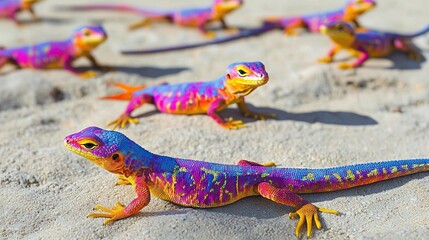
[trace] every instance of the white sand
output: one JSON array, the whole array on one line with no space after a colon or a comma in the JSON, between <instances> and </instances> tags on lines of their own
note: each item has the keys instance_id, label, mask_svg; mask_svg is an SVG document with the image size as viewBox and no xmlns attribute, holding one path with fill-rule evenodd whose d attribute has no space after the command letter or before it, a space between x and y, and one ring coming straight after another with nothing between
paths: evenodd
<instances>
[{"instance_id":1,"label":"white sand","mask_svg":"<svg viewBox=\"0 0 429 240\"><path fill-rule=\"evenodd\" d=\"M144 106L135 113L150 113L140 119L140 123L121 131L149 150L160 154L232 164L243 158L260 162L273 161L282 166L315 168L393 159L428 157L429 129L429 64L409 61L403 54L395 54L393 58L370 60L361 70L339 71L335 65L318 65L315 60L327 53L330 43L324 36L304 33L296 37L287 37L278 32L221 45L155 55L123 56L118 53L120 49L156 47L169 44L205 40L197 31L167 25L154 25L146 29L128 32L124 26L140 18L131 15L105 12L81 13L58 12L52 7L58 3L71 3L65 0L46 1L36 8L40 16L46 17L47 21L17 29L10 21L0 20L0 45L15 46L53 39L64 39L76 27L94 20L102 22L110 35L110 40L94 52L100 62L119 67L119 71L107 73L91 80L82 80L62 70L42 71L8 69L7 74L0 75L0 201L0 238L11 239L91 239L102 238L143 239L293 239L295 220L289 220L287 214L294 209L257 197L249 198L227 207L206 210L185 208L154 198L139 214L107 226L102 225L103 220L85 218L95 204L110 206L117 201L127 203L135 197L130 186L114 186L116 180L113 175L65 149L62 138L89 125L103 126L123 112L126 102L101 101L96 98L114 92L104 84L112 80L135 84L172 83L213 79L223 74L227 65L232 62L260 60L264 62L270 75L270 82L245 99L261 111L278 113L279 120L257 121L242 118L234 106L221 114L244 120L248 128L237 131L225 131L207 116L177 116L153 113L153 106ZM429 232L429 174L422 173L411 176L349 190L322 194L310 194L303 197L317 205L342 211L340 216L321 214L324 230L315 232L313 239L427 239ZM407 33L415 31L429 23L429 2L425 0L403 1L380 1L377 9L361 18L366 26ZM264 1L248 0L244 7L226 19L232 25L257 26L259 18L275 14L288 15L335 8L344 1L324 1L323 8L311 0L291 1ZM182 6L208 3L193 0L176 2L164 0L146 3L153 7ZM429 37L421 37L414 40L428 58ZM78 63L84 67L88 63L83 60ZM116 2L134 3L129 0ZM92 2L115 2L101 0Z\"/></svg>"}]
</instances>

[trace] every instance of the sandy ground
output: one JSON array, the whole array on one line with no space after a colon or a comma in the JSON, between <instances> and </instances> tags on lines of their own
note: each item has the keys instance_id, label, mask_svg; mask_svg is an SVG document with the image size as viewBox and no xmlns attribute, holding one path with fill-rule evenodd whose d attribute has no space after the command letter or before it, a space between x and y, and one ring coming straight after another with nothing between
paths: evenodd
<instances>
[{"instance_id":1,"label":"sandy ground","mask_svg":"<svg viewBox=\"0 0 429 240\"><path fill-rule=\"evenodd\" d=\"M144 106L135 113L142 114L139 123L121 131L150 151L160 154L232 164L243 158L260 162L273 161L282 166L315 168L393 159L428 157L429 127L429 64L410 61L402 54L395 54L392 58L370 60L362 69L341 71L334 65L318 65L315 60L325 54L331 43L322 35L303 33L296 37L286 37L279 31L227 44L154 55L124 56L119 54L119 49L134 49L205 40L197 31L162 24L129 33L124 26L140 18L131 15L105 12L89 13L58 12L53 7L68 0L46 1L37 7L37 12L44 18L43 22L19 28L7 20L0 21L0 45L17 46L46 40L67 38L74 27L89 23L102 22L111 38L94 53L101 63L117 66L117 70L89 80L82 80L63 70L44 71L3 69L0 78L0 218L0 239L93 239L104 238L141 239L292 239L296 222L286 215L294 209L257 197L248 198L226 207L207 210L184 208L153 197L148 206L135 216L104 227L101 219L85 218L95 204L110 206L118 200L126 204L135 197L130 186L114 186L116 180L113 175L65 149L62 138L91 125L105 127L107 122L117 117L125 108L125 102L100 101L99 97L115 91L104 84L111 80L135 84L173 83L213 79L223 74L227 65L234 61L263 61L271 77L269 83L248 96L247 101L262 112L275 112L278 120L255 121L241 117L234 105L221 113L247 122L247 128L237 131L225 131L206 115L190 116L176 116L157 113L152 106ZM427 239L429 232L429 174L423 173L349 190L322 194L308 194L303 197L317 205L342 211L340 216L321 214L324 230L315 232L313 239ZM428 0L401 1L380 1L378 8L361 18L365 26L406 33L415 31L429 23ZM331 9L341 5L343 1L324 1L324 6L316 6L312 0L290 1L266 1L248 0L244 7L226 18L231 25L246 27L257 26L259 18L272 15L289 15ZM155 7L202 5L210 1L179 1L160 0L139 4ZM429 37L420 37L414 40L428 58ZM85 67L88 63L83 60L77 63ZM79 4L87 1L75 0ZM130 0L120 2L135 3Z\"/></svg>"}]
</instances>

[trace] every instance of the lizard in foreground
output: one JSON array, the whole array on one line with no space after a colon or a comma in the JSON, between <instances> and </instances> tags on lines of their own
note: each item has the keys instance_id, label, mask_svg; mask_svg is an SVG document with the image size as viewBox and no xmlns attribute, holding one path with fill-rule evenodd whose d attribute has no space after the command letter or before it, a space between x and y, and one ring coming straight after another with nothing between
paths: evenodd
<instances>
[{"instance_id":1,"label":"lizard in foreground","mask_svg":"<svg viewBox=\"0 0 429 240\"><path fill-rule=\"evenodd\" d=\"M146 18L130 25L128 29L135 29L139 27L146 26L153 22L167 21L177 25L191 27L196 27L203 33L209 36L213 36L213 32L207 31L206 27L210 22L219 21L222 25L222 29L229 29L224 19L227 14L239 8L243 4L243 0L214 0L211 6L207 7L191 8L186 8L170 10L151 10L143 8L123 5L107 4L92 4L88 5L64 7L64 8L74 10L114 10L134 13L145 17Z\"/></svg>"},{"instance_id":2,"label":"lizard in foreground","mask_svg":"<svg viewBox=\"0 0 429 240\"><path fill-rule=\"evenodd\" d=\"M351 22L360 28L360 25L357 20L359 16L374 8L376 4L374 0L355 0L347 3L345 7L336 10L293 17L272 17L264 19L262 25L258 27L246 29L242 29L236 34L224 37L214 39L209 41L172 46L157 48L138 50L122 50L122 54L148 54L171 51L187 49L204 46L223 43L249 37L261 35L272 30L281 29L286 33L290 35L295 34L295 29L302 27L312 32L319 32L322 25L328 22L341 20Z\"/></svg>"},{"instance_id":3,"label":"lizard in foreground","mask_svg":"<svg viewBox=\"0 0 429 240\"><path fill-rule=\"evenodd\" d=\"M38 20L38 18L35 13L33 7L33 5L42 1L44 0L1 0L0 3L0 18L8 18L14 21L15 23L20 24L16 17L16 13L23 11L27 11L31 14L34 21Z\"/></svg>"},{"instance_id":4,"label":"lizard in foreground","mask_svg":"<svg viewBox=\"0 0 429 240\"><path fill-rule=\"evenodd\" d=\"M296 212L288 214L292 218L300 218L294 232L298 238L304 225L307 225L307 236L312 235L313 221L318 229L322 228L318 213L322 212L336 214L340 213L335 210L317 207L304 199L298 194L337 191L420 172L429 171L429 159L402 160L359 164L338 167L317 169L297 168L275 168L273 163L268 163L264 165L244 160L239 161L238 166L221 164L162 156L149 152L119 132L105 130L95 127L89 127L77 133L66 136L64 144L69 150L84 157L112 173L117 174L120 180L117 184L132 184L137 196L132 202L125 206L119 202L111 208L98 205L93 208L102 212L93 212L87 216L97 218L107 218L105 224L134 215L149 204L151 195L186 207L205 208L218 207L230 204L244 197L258 195L278 203L296 208Z\"/></svg>"},{"instance_id":5,"label":"lizard in foreground","mask_svg":"<svg viewBox=\"0 0 429 240\"><path fill-rule=\"evenodd\" d=\"M102 97L102 99L131 100L130 101L125 111L117 120L112 121L108 125L112 125L114 130L117 126L124 127L129 123L137 123L137 119L131 117L131 113L137 108L146 103L153 103L159 111L174 114L185 114L189 115L206 113L220 125L228 129L236 129L246 127L241 120L235 121L231 119L225 120L217 114L229 105L235 103L244 116L259 119L264 119L270 117L275 117L271 114L261 114L250 111L245 103L244 98L258 87L264 85L269 79L264 65L260 62L240 62L229 65L225 74L219 78L215 80L207 82L197 82L183 83L171 85L167 84L162 84L145 88L137 86L130 86L118 83L113 83L118 87L123 89L126 93Z\"/></svg>"},{"instance_id":6,"label":"lizard in foreground","mask_svg":"<svg viewBox=\"0 0 429 240\"><path fill-rule=\"evenodd\" d=\"M107 35L104 29L100 26L84 26L75 30L70 38L62 41L57 41L43 42L35 45L11 48L0 48L0 68L4 66L7 63L13 64L18 68L31 68L40 69L63 68L84 78L93 77L96 75L93 71L80 72L72 66L73 61L80 57L86 57L95 68L104 69L104 67L99 65L95 58L90 52L107 39Z\"/></svg>"},{"instance_id":7,"label":"lizard in foreground","mask_svg":"<svg viewBox=\"0 0 429 240\"><path fill-rule=\"evenodd\" d=\"M429 32L429 25L416 33L408 35L380 31L368 29L356 29L348 23L339 21L341 22L332 22L321 27L321 32L329 37L334 44L334 45L329 51L326 57L319 59L319 62L326 63L332 62L335 54L342 50L348 51L358 58L352 63L342 62L337 66L342 69L356 68L362 66L365 61L371 57L384 57L389 55L394 51L399 50L406 53L411 59L418 60L422 58L416 46L412 43L412 39Z\"/></svg>"}]
</instances>

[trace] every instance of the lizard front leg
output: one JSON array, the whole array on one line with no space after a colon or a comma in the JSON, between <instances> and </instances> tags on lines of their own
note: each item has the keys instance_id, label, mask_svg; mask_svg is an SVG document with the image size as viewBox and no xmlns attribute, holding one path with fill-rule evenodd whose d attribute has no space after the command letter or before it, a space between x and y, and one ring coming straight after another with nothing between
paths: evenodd
<instances>
[{"instance_id":1,"label":"lizard front leg","mask_svg":"<svg viewBox=\"0 0 429 240\"><path fill-rule=\"evenodd\" d=\"M124 113L120 115L120 117L108 123L107 125L112 127L113 130L117 128L118 127L125 128L127 124L131 124L132 123L137 124L138 122L137 118L135 118L131 117L131 113L137 108L141 106L145 103L149 103L152 102L152 98L150 95L146 94L142 94L137 96L132 96L132 97ZM127 96L127 93L111 97L112 98L120 99L122 95Z\"/></svg>"},{"instance_id":2,"label":"lizard front leg","mask_svg":"<svg viewBox=\"0 0 429 240\"><path fill-rule=\"evenodd\" d=\"M98 205L95 206L94 209L104 211L102 212L89 213L88 217L97 218L109 218L103 224L108 224L113 221L125 218L133 215L149 204L150 200L150 193L145 181L144 177L136 177L134 186L137 196L133 201L126 206L123 205L118 201L115 207L109 208Z\"/></svg>"},{"instance_id":3,"label":"lizard front leg","mask_svg":"<svg viewBox=\"0 0 429 240\"><path fill-rule=\"evenodd\" d=\"M332 62L334 57L341 49L341 47L337 45L336 45L330 49L326 57L321 58L317 61L320 63L328 63Z\"/></svg>"},{"instance_id":4,"label":"lizard front leg","mask_svg":"<svg viewBox=\"0 0 429 240\"><path fill-rule=\"evenodd\" d=\"M250 110L248 108L245 102L244 98L240 98L242 99L237 102L237 105L244 117L249 117L254 118L260 120L264 120L267 118L275 118L276 115L274 114L267 114L257 113Z\"/></svg>"},{"instance_id":5,"label":"lizard front leg","mask_svg":"<svg viewBox=\"0 0 429 240\"><path fill-rule=\"evenodd\" d=\"M90 62L92 66L93 67L97 69L107 71L115 69L113 67L100 65L96 59L91 53L88 53L87 52L86 57Z\"/></svg>"},{"instance_id":6,"label":"lizard front leg","mask_svg":"<svg viewBox=\"0 0 429 240\"><path fill-rule=\"evenodd\" d=\"M222 99L217 99L211 103L207 111L207 114L220 125L225 128L230 129L235 129L244 128L245 124L240 120L236 120L235 122L232 118L229 118L225 121L223 118L219 116L217 112L221 111L223 109L227 106L226 101Z\"/></svg>"},{"instance_id":7,"label":"lizard front leg","mask_svg":"<svg viewBox=\"0 0 429 240\"><path fill-rule=\"evenodd\" d=\"M74 59L75 58L69 57L64 61L63 68L66 70L74 74L76 74L83 78L91 78L96 76L96 73L93 71L80 72L77 70L72 66L72 61L73 63Z\"/></svg>"},{"instance_id":8,"label":"lizard front leg","mask_svg":"<svg viewBox=\"0 0 429 240\"><path fill-rule=\"evenodd\" d=\"M360 67L369 57L369 53L363 49L358 49L353 51L355 56L356 54L358 57L355 62L351 63L343 62L339 63L338 67L341 69L347 69Z\"/></svg>"},{"instance_id":9,"label":"lizard front leg","mask_svg":"<svg viewBox=\"0 0 429 240\"><path fill-rule=\"evenodd\" d=\"M305 200L295 193L288 189L284 188L278 188L271 184L266 182L258 184L257 189L258 193L263 197L278 203L294 207L296 210L296 212L288 214L291 219L299 218L298 224L295 229L295 235L299 238L301 230L306 222L307 228L307 237L310 237L312 232L313 219L318 230L322 228L322 224L319 220L318 212L323 212L335 214L339 214L339 211L323 208L319 208L315 206L309 202Z\"/></svg>"}]
</instances>

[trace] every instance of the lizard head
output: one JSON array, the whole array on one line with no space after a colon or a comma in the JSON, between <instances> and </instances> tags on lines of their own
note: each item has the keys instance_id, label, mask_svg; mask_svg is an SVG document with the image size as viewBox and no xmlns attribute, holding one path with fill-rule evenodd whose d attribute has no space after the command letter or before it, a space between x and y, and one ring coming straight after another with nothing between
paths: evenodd
<instances>
[{"instance_id":1,"label":"lizard head","mask_svg":"<svg viewBox=\"0 0 429 240\"><path fill-rule=\"evenodd\" d=\"M243 0L214 0L213 7L214 5L214 11L223 16L224 15L238 8L243 4Z\"/></svg>"},{"instance_id":2,"label":"lizard head","mask_svg":"<svg viewBox=\"0 0 429 240\"><path fill-rule=\"evenodd\" d=\"M226 87L228 91L232 93L240 96L244 96L248 94L254 90L258 87L264 85L269 79L268 73L266 72L265 67L261 62L237 62L229 65L225 76L226 82Z\"/></svg>"},{"instance_id":3,"label":"lizard head","mask_svg":"<svg viewBox=\"0 0 429 240\"><path fill-rule=\"evenodd\" d=\"M373 0L354 0L356 1L351 1L346 5L345 12L345 21L350 21L355 20L358 16L363 14L372 9L376 6L376 2Z\"/></svg>"},{"instance_id":4,"label":"lizard head","mask_svg":"<svg viewBox=\"0 0 429 240\"><path fill-rule=\"evenodd\" d=\"M65 147L71 151L86 158L92 162L102 167L108 171L117 174L122 174L129 177L131 171L134 169L147 167L142 160L137 157L143 157L142 152L143 151L147 152L138 145L121 133L114 131L104 130L97 127L88 127L79 132L70 135L65 138L64 143Z\"/></svg>"},{"instance_id":5,"label":"lizard head","mask_svg":"<svg viewBox=\"0 0 429 240\"><path fill-rule=\"evenodd\" d=\"M43 0L21 0L21 8L24 9L29 9L33 7L31 6L42 1L45 1Z\"/></svg>"},{"instance_id":6,"label":"lizard head","mask_svg":"<svg viewBox=\"0 0 429 240\"><path fill-rule=\"evenodd\" d=\"M72 33L72 38L74 43L76 47L83 51L90 51L94 49L100 44L104 42L107 38L107 34L103 28L104 27L97 25L93 25L95 26L84 26L77 29Z\"/></svg>"},{"instance_id":7,"label":"lizard head","mask_svg":"<svg viewBox=\"0 0 429 240\"><path fill-rule=\"evenodd\" d=\"M354 41L356 37L355 35L355 31L354 27L350 24L346 22L339 21L337 22L331 22L327 24L320 27L320 31L324 34L328 36L331 40L338 44L342 46L349 46Z\"/></svg>"}]
</instances>

